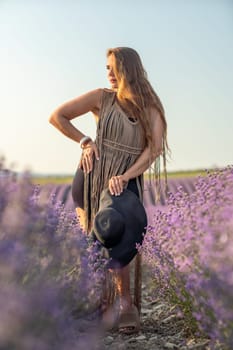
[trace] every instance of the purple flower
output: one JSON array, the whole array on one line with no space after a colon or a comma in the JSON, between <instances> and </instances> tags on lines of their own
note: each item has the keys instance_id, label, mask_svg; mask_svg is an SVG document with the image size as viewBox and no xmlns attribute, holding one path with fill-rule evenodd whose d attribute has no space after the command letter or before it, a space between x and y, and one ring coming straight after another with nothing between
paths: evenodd
<instances>
[{"instance_id":1,"label":"purple flower","mask_svg":"<svg viewBox=\"0 0 233 350\"><path fill-rule=\"evenodd\" d=\"M40 198L40 188L32 184L27 174L26 178L14 179L9 178L0 179L0 205L1 209L0 220L0 307L1 311L0 322L0 348L30 350L34 348L44 350L55 348L61 350L75 348L83 349L93 348L100 330L96 311L100 304L104 271L104 260L101 256L98 248L88 240L79 227L74 213L66 210L61 202L55 201L53 195L46 202ZM84 322L86 333L81 332ZM87 319L88 314L93 314L93 318Z\"/></svg>"},{"instance_id":2,"label":"purple flower","mask_svg":"<svg viewBox=\"0 0 233 350\"><path fill-rule=\"evenodd\" d=\"M213 342L220 342L232 349L233 344L233 260L233 166L225 168L198 178L195 184L195 190L189 194L180 187L174 193L170 193L167 203L166 209L162 211L154 207L147 208L150 225L141 248L145 262L153 269L155 278L159 286L167 286L166 295L170 295L170 300L176 303L180 308L190 327L197 322L199 329L203 330L211 337Z\"/></svg>"}]
</instances>

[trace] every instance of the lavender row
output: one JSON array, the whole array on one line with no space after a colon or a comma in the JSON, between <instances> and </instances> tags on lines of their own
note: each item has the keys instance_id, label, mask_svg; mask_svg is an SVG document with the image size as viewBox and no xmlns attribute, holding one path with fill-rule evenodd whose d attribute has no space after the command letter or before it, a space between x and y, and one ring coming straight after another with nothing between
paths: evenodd
<instances>
[{"instance_id":1,"label":"lavender row","mask_svg":"<svg viewBox=\"0 0 233 350\"><path fill-rule=\"evenodd\" d=\"M69 210L75 209L74 206L71 194L71 185L67 184L61 185L57 185L50 184L42 186L40 189L42 198L45 202L51 194L55 197L57 201L59 201ZM195 178L180 178L176 179L168 179L168 187L169 191L175 193L180 186L182 186L184 190L188 193L194 192L194 186ZM158 205L165 205L166 203L165 197L162 191L160 201L159 203L155 201L155 189L153 185L149 181L145 181L144 192L144 202L145 206Z\"/></svg>"},{"instance_id":2,"label":"lavender row","mask_svg":"<svg viewBox=\"0 0 233 350\"><path fill-rule=\"evenodd\" d=\"M189 193L180 186L176 192L170 193L166 207L161 207L148 206L149 225L143 246L139 249L143 252L144 261L152 268L155 283L154 287L155 293L164 293L178 308L177 317L180 313L185 318L189 329L204 331L210 337L212 348L221 349L233 349L233 216L233 166L228 168L211 173L206 176L196 179L194 191Z\"/></svg>"},{"instance_id":3,"label":"lavender row","mask_svg":"<svg viewBox=\"0 0 233 350\"><path fill-rule=\"evenodd\" d=\"M29 350L33 349L42 350L88 349L93 348L101 331L98 324L99 305L103 281L103 269L105 262L98 249L79 228L74 212L65 210L64 206L57 201L58 193L52 193L44 198L40 194L40 189L31 185L30 178L26 177L20 180L8 176L0 179L0 307L1 311L0 320L0 348L6 350Z\"/></svg>"}]
</instances>

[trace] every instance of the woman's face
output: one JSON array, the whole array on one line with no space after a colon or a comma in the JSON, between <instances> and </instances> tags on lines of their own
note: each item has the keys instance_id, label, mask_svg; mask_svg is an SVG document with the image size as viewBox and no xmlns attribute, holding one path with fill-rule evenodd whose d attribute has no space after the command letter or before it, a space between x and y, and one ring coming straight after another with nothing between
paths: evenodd
<instances>
[{"instance_id":1,"label":"woman's face","mask_svg":"<svg viewBox=\"0 0 233 350\"><path fill-rule=\"evenodd\" d=\"M113 62L114 58L112 54L108 56L107 61L107 66L106 64L107 72L107 77L109 81L110 85L112 89L117 89L118 87L117 81L116 79L113 71L114 61Z\"/></svg>"}]
</instances>

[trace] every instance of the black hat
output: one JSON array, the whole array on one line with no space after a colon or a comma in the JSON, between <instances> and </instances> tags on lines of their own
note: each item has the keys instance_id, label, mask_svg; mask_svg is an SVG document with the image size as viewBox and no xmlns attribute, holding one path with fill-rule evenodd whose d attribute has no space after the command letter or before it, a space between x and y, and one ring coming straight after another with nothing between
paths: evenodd
<instances>
[{"instance_id":1,"label":"black hat","mask_svg":"<svg viewBox=\"0 0 233 350\"><path fill-rule=\"evenodd\" d=\"M111 268L123 267L129 263L137 253L136 243L142 244L144 234L146 233L147 218L144 206L139 199L133 192L126 189L118 196L111 195L108 189L106 189L101 192L99 210L94 219L93 229L92 233L107 251L110 260L107 266Z\"/></svg>"}]
</instances>

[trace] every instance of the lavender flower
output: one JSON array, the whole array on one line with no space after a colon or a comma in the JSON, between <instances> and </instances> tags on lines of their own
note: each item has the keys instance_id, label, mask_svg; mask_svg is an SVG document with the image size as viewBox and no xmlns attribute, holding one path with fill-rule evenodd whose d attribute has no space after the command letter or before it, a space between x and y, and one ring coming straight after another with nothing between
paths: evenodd
<instances>
[{"instance_id":1,"label":"lavender flower","mask_svg":"<svg viewBox=\"0 0 233 350\"><path fill-rule=\"evenodd\" d=\"M44 350L50 350L55 348L59 350L70 349L94 349L101 331L98 325L98 309L100 303L104 273L104 261L101 257L99 251L80 230L74 213L66 210L60 202L55 201L53 195L45 204L40 197L40 188L31 184L30 175L19 179L8 177L0 177L0 307L1 311L0 322L0 349L13 350L29 350L33 349Z\"/></svg>"},{"instance_id":2,"label":"lavender flower","mask_svg":"<svg viewBox=\"0 0 233 350\"><path fill-rule=\"evenodd\" d=\"M227 348L233 348L233 233L233 167L229 166L225 169L214 172L198 178L195 185L195 191L189 194L180 187L176 193L170 193L166 210L162 211L152 207L148 208L148 213L150 220L150 225L142 247L139 248L143 253L144 259L153 269L156 282L169 294L172 301L179 305L189 325L195 329L196 325L210 336L215 347L220 342Z\"/></svg>"}]
</instances>

